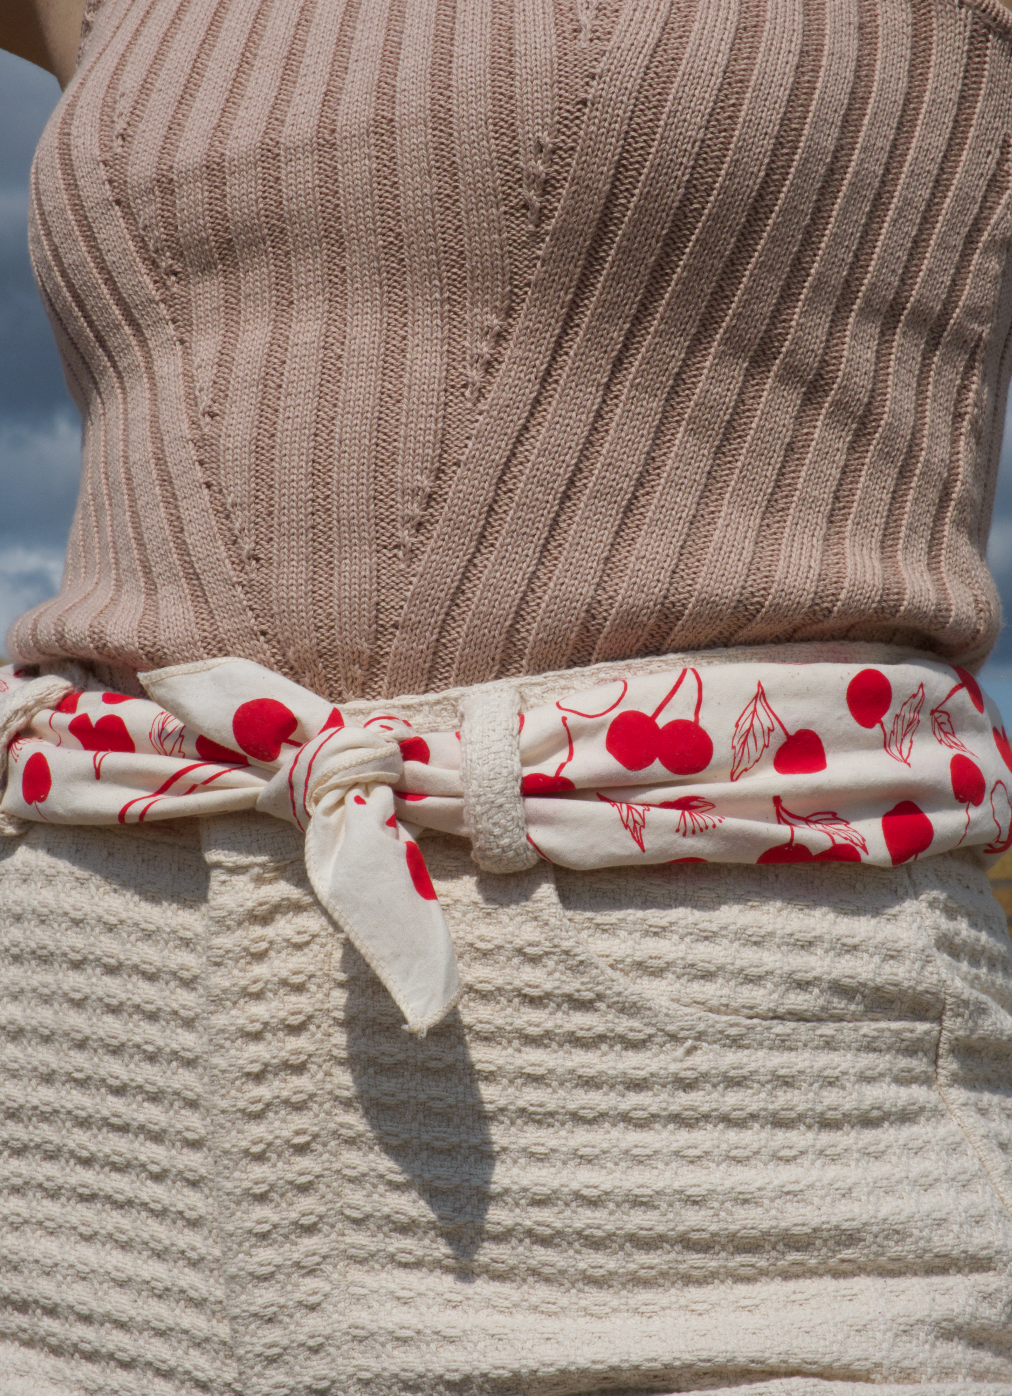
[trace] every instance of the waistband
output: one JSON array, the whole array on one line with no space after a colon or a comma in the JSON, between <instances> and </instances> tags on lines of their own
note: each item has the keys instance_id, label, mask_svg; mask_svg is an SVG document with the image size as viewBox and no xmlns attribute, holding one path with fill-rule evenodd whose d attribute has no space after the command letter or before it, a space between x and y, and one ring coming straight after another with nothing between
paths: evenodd
<instances>
[{"instance_id":1,"label":"waistband","mask_svg":"<svg viewBox=\"0 0 1012 1396\"><path fill-rule=\"evenodd\" d=\"M509 687L517 692L523 709L554 702L570 694L617 681L660 674L685 667L703 669L724 664L810 664L890 665L914 660L945 664L937 655L913 648L875 642L831 641L715 648L602 662L593 665L522 676L509 676L474 685L456 687L425 694L408 694L380 700L368 699L341 701L340 708L350 721L361 722L383 708L399 715L421 732L455 726L462 701ZM177 666L176 673L198 666Z\"/></svg>"},{"instance_id":2,"label":"waistband","mask_svg":"<svg viewBox=\"0 0 1012 1396\"><path fill-rule=\"evenodd\" d=\"M417 840L432 830L470 839L474 860L487 871L508 875L544 860L579 869L650 863L840 861L892 865L962 847L995 857L1012 844L1012 751L996 709L970 674L912 650L869 644L805 644L658 656L373 703L331 703L249 660L226 658L144 673L146 700L8 669L0 672L0 747L9 767L0 810L10 833L27 821L124 824L250 809L293 823L305 834L307 871L316 894L390 990L413 1030L423 1031L445 1015L459 994L453 946Z\"/></svg>"}]
</instances>

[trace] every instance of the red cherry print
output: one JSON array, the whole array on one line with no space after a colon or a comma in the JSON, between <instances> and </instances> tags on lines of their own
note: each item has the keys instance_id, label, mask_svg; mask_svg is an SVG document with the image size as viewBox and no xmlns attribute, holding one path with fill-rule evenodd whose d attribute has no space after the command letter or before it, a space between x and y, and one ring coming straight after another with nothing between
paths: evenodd
<instances>
[{"instance_id":1,"label":"red cherry print","mask_svg":"<svg viewBox=\"0 0 1012 1396\"><path fill-rule=\"evenodd\" d=\"M978 713L982 713L984 709L984 701L982 692L975 678L966 670L958 666L953 666L955 672L960 678L973 705Z\"/></svg>"},{"instance_id":2,"label":"red cherry print","mask_svg":"<svg viewBox=\"0 0 1012 1396\"><path fill-rule=\"evenodd\" d=\"M408 839L405 843L405 851L408 870L415 888L419 895L426 900L437 900L437 896L421 851L417 844Z\"/></svg>"},{"instance_id":3,"label":"red cherry print","mask_svg":"<svg viewBox=\"0 0 1012 1396\"><path fill-rule=\"evenodd\" d=\"M52 785L52 777L48 762L43 752L35 752L29 758L25 765L22 775L22 796L26 804L42 803L48 798Z\"/></svg>"},{"instance_id":4,"label":"red cherry print","mask_svg":"<svg viewBox=\"0 0 1012 1396\"><path fill-rule=\"evenodd\" d=\"M757 860L757 865L786 864L808 862L813 861L813 856L808 848L801 845L788 842L771 848L762 853Z\"/></svg>"},{"instance_id":5,"label":"red cherry print","mask_svg":"<svg viewBox=\"0 0 1012 1396\"><path fill-rule=\"evenodd\" d=\"M787 843L767 850L757 859L757 864L781 864L817 861L824 862L862 862L859 850L852 845L843 843L836 844L814 855L804 845Z\"/></svg>"},{"instance_id":6,"label":"red cherry print","mask_svg":"<svg viewBox=\"0 0 1012 1396\"><path fill-rule=\"evenodd\" d=\"M237 709L233 718L232 728L238 746L255 760L268 762L276 760L282 747L297 727L297 719L287 707L274 699L263 698L248 701Z\"/></svg>"},{"instance_id":7,"label":"red cherry print","mask_svg":"<svg viewBox=\"0 0 1012 1396\"><path fill-rule=\"evenodd\" d=\"M423 764L428 764L430 759L430 750L427 744L421 736L413 736L398 743L403 760L411 760Z\"/></svg>"},{"instance_id":8,"label":"red cherry print","mask_svg":"<svg viewBox=\"0 0 1012 1396\"><path fill-rule=\"evenodd\" d=\"M996 746L1004 762L1010 771L1012 771L1012 747L1003 725L1001 729L993 728L992 733Z\"/></svg>"},{"instance_id":9,"label":"red cherry print","mask_svg":"<svg viewBox=\"0 0 1012 1396\"><path fill-rule=\"evenodd\" d=\"M814 856L813 861L834 862L861 862L861 856L859 850L853 845L841 843L824 850Z\"/></svg>"},{"instance_id":10,"label":"red cherry print","mask_svg":"<svg viewBox=\"0 0 1012 1396\"><path fill-rule=\"evenodd\" d=\"M363 805L367 804L366 800L363 796L355 794L354 801L356 804Z\"/></svg>"},{"instance_id":11,"label":"red cherry print","mask_svg":"<svg viewBox=\"0 0 1012 1396\"><path fill-rule=\"evenodd\" d=\"M809 774L824 770L827 764L823 744L817 733L811 729L798 729L787 737L774 754L774 767L779 774Z\"/></svg>"},{"instance_id":12,"label":"red cherry print","mask_svg":"<svg viewBox=\"0 0 1012 1396\"><path fill-rule=\"evenodd\" d=\"M683 669L674 685L651 715L634 710L621 713L610 723L606 737L606 748L616 761L628 770L642 770L658 759L673 773L682 775L699 773L711 762L713 750L712 741L699 721L703 692L702 680L696 670ZM698 689L693 719L677 719L660 727L657 720L660 714L676 695L688 672L693 674Z\"/></svg>"},{"instance_id":13,"label":"red cherry print","mask_svg":"<svg viewBox=\"0 0 1012 1396\"><path fill-rule=\"evenodd\" d=\"M134 743L122 719L115 715L103 715L93 725L90 716L85 712L74 717L68 725L69 731L80 743L85 750L96 752L112 752L133 753L136 749Z\"/></svg>"},{"instance_id":14,"label":"red cherry print","mask_svg":"<svg viewBox=\"0 0 1012 1396\"><path fill-rule=\"evenodd\" d=\"M883 835L894 866L915 858L929 847L933 838L933 827L927 815L912 801L903 800L882 816Z\"/></svg>"},{"instance_id":15,"label":"red cherry print","mask_svg":"<svg viewBox=\"0 0 1012 1396\"><path fill-rule=\"evenodd\" d=\"M623 767L630 770L640 770L652 764L657 758L660 741L660 733L655 719L640 711L630 710L617 715L609 725L605 743L608 753Z\"/></svg>"},{"instance_id":16,"label":"red cherry print","mask_svg":"<svg viewBox=\"0 0 1012 1396\"><path fill-rule=\"evenodd\" d=\"M846 699L851 716L862 727L870 729L882 721L892 702L892 689L888 678L878 670L869 668L861 671L853 678L847 688Z\"/></svg>"},{"instance_id":17,"label":"red cherry print","mask_svg":"<svg viewBox=\"0 0 1012 1396\"><path fill-rule=\"evenodd\" d=\"M83 694L78 691L71 691L64 695L57 706L56 711L63 713L75 713L77 709L78 703Z\"/></svg>"},{"instance_id":18,"label":"red cherry print","mask_svg":"<svg viewBox=\"0 0 1012 1396\"><path fill-rule=\"evenodd\" d=\"M754 767L767 749L778 726L784 737L774 756L774 766L779 774L808 774L826 769L826 756L821 739L814 730L802 728L791 734L771 705L760 681L754 697L736 719L732 744L731 781L736 780Z\"/></svg>"},{"instance_id":19,"label":"red cherry print","mask_svg":"<svg viewBox=\"0 0 1012 1396\"><path fill-rule=\"evenodd\" d=\"M713 754L713 742L705 729L696 722L685 719L676 719L666 724L660 729L658 757L662 765L671 772L678 775L695 774L703 770L710 764Z\"/></svg>"},{"instance_id":20,"label":"red cherry print","mask_svg":"<svg viewBox=\"0 0 1012 1396\"><path fill-rule=\"evenodd\" d=\"M536 772L522 777L521 784L521 795L526 796L543 796L575 790L574 782L567 777Z\"/></svg>"},{"instance_id":21,"label":"red cherry print","mask_svg":"<svg viewBox=\"0 0 1012 1396\"><path fill-rule=\"evenodd\" d=\"M950 778L954 797L959 804L976 806L980 805L986 792L986 784L983 774L974 761L962 754L957 754L952 757L950 764Z\"/></svg>"},{"instance_id":22,"label":"red cherry print","mask_svg":"<svg viewBox=\"0 0 1012 1396\"><path fill-rule=\"evenodd\" d=\"M117 705L131 700L128 696L112 692L103 692L101 696L102 704Z\"/></svg>"},{"instance_id":23,"label":"red cherry print","mask_svg":"<svg viewBox=\"0 0 1012 1396\"><path fill-rule=\"evenodd\" d=\"M195 746L198 755L207 761L219 764L231 764L248 765L248 760L244 755L216 742L202 734L197 736Z\"/></svg>"},{"instance_id":24,"label":"red cherry print","mask_svg":"<svg viewBox=\"0 0 1012 1396\"><path fill-rule=\"evenodd\" d=\"M603 709L593 712L589 712L564 705L561 701L556 701L555 706L560 712L589 719L593 719L605 716L616 708L624 698L629 686L628 680L622 679L617 681L621 685L621 690L616 698ZM520 714L520 729L523 730L524 716ZM609 684L598 686L601 688L612 686ZM604 694L598 693L599 699L603 698Z\"/></svg>"},{"instance_id":25,"label":"red cherry print","mask_svg":"<svg viewBox=\"0 0 1012 1396\"><path fill-rule=\"evenodd\" d=\"M346 725L343 716L337 707L333 707L327 719L321 727L320 732L333 729L341 729Z\"/></svg>"}]
</instances>

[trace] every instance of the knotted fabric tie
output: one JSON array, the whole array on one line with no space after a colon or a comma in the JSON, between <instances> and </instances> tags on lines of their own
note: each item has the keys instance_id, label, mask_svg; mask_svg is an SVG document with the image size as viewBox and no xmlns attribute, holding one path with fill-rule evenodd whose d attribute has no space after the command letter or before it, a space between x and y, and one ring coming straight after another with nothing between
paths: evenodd
<instances>
[{"instance_id":1,"label":"knotted fabric tie","mask_svg":"<svg viewBox=\"0 0 1012 1396\"><path fill-rule=\"evenodd\" d=\"M468 838L479 867L493 874L517 872L542 859L576 869L639 864L847 862L889 866L963 847L991 859L1012 846L1012 749L997 710L969 673L927 659L888 664L715 662L616 677L522 712L518 682L482 685L457 695L460 731L417 732L395 712L376 712L361 722L291 681L246 660L220 659L140 675L150 699L72 688L64 679L35 679L31 671L0 670L0 721L7 746L7 780L0 804L0 833L17 833L28 820L105 825L253 809L290 822L304 833L307 871L316 896L388 988L413 1031L422 1032L443 1018L461 994L452 941L417 839L426 831Z\"/></svg>"},{"instance_id":2,"label":"knotted fabric tie","mask_svg":"<svg viewBox=\"0 0 1012 1396\"><path fill-rule=\"evenodd\" d=\"M346 931L355 946L388 989L416 1033L439 1021L459 999L460 985L450 933L417 844L410 838L377 837L377 830L398 828L392 788L403 780L404 763L397 738L411 740L411 728L388 720L383 729L350 727L327 730L295 750L258 795L256 809L296 823L305 833L305 860L309 879L319 900Z\"/></svg>"}]
</instances>

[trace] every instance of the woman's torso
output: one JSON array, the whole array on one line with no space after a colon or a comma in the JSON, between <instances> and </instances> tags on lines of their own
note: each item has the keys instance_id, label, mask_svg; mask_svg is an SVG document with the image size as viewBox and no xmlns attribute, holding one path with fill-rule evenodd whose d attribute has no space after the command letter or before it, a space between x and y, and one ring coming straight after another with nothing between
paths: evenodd
<instances>
[{"instance_id":1,"label":"woman's torso","mask_svg":"<svg viewBox=\"0 0 1012 1396\"><path fill-rule=\"evenodd\" d=\"M93 13L79 71L42 139L35 167L32 238L35 264L85 422L84 476L62 593L15 624L9 644L24 661L84 657L115 674L227 653L255 659L334 699L402 693L673 649L834 638L897 641L970 663L987 654L1001 617L984 557L1009 363L1012 20L996 0L360 0L105 0Z\"/></svg>"}]
</instances>

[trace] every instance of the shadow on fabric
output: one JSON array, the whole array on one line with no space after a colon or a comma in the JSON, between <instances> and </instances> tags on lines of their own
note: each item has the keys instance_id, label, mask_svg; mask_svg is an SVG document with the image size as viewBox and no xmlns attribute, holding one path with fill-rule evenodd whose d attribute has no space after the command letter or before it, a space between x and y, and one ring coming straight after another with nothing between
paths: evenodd
<instances>
[{"instance_id":1,"label":"shadow on fabric","mask_svg":"<svg viewBox=\"0 0 1012 1396\"><path fill-rule=\"evenodd\" d=\"M422 1039L403 1030L403 1020L377 980L354 949L346 943L341 966L349 976L346 1022L348 1062L361 1110L379 1145L403 1172L433 1214L443 1239L461 1265L458 1277L465 1281L484 1238L495 1161L489 1121L458 1010Z\"/></svg>"}]
</instances>

